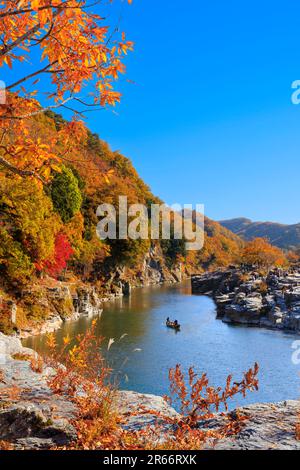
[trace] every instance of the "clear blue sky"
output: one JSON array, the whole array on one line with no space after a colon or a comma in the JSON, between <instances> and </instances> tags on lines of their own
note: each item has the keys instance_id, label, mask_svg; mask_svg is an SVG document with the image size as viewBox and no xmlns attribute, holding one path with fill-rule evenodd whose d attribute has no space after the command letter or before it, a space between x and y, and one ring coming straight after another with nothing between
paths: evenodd
<instances>
[{"instance_id":1,"label":"clear blue sky","mask_svg":"<svg viewBox=\"0 0 300 470\"><path fill-rule=\"evenodd\" d=\"M299 1L257 0L216 0L212 1L196 0L134 0L131 6L123 5L122 29L126 30L128 38L135 41L135 51L127 59L127 78L136 82L130 85L124 78L119 86L123 94L122 104L117 108L118 115L108 111L88 114L88 124L91 129L132 160L136 168L155 193L168 203L204 203L208 217L216 219L244 216L257 220L268 220L290 223L300 222L300 106L291 105L291 83L300 77L300 56ZM116 0L112 10L117 14L121 9L120 2Z\"/></svg>"}]
</instances>

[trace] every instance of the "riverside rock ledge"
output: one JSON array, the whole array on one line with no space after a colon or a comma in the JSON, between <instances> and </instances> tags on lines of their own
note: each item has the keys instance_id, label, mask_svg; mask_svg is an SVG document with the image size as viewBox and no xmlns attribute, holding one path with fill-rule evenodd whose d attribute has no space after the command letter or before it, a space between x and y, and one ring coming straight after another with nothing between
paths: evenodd
<instances>
[{"instance_id":1,"label":"riverside rock ledge","mask_svg":"<svg viewBox=\"0 0 300 470\"><path fill-rule=\"evenodd\" d=\"M300 269L285 271L277 269L270 271L266 276L254 271L246 271L236 268L223 271L218 271L192 276L192 294L212 295L217 305L217 317L226 323L239 324L283 330L300 334Z\"/></svg>"},{"instance_id":2,"label":"riverside rock ledge","mask_svg":"<svg viewBox=\"0 0 300 470\"><path fill-rule=\"evenodd\" d=\"M42 373L36 373L31 370L29 360L23 358L36 354L33 350L23 347L21 341L17 338L6 336L0 333L0 369L2 376L0 383L0 439L11 443L16 450L35 450L48 449L59 446L66 446L76 438L75 430L71 423L76 415L76 410L71 402L66 397L54 395L47 385L47 379L53 372L51 368L45 368ZM241 431L237 436L220 441L212 448L219 450L264 450L271 449L300 450L300 443L296 437L296 426L299 421L300 405L298 401L288 401L279 403L257 404L240 408L238 412L248 417ZM128 430L136 431L156 425L158 420L157 413L173 418L180 417L176 411L166 403L162 397L127 391L117 392L116 402L120 413L124 418L124 427ZM5 389L15 386L23 391L18 398L7 400L5 396ZM209 430L220 424L221 416L214 419L199 423L200 427ZM163 439L169 437L172 432L168 423L158 423L162 426L161 435ZM154 410L154 415L144 413L144 409ZM142 412L130 416L131 409Z\"/></svg>"}]
</instances>

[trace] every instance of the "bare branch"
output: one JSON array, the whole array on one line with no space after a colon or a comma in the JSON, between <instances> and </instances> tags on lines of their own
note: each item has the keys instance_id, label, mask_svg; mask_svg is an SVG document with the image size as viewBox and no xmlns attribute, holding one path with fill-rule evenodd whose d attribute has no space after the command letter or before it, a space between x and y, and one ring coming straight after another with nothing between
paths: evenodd
<instances>
[{"instance_id":1,"label":"bare branch","mask_svg":"<svg viewBox=\"0 0 300 470\"><path fill-rule=\"evenodd\" d=\"M4 115L0 116L0 120L20 120L29 118L43 113L47 111L52 109L56 109L62 106L64 106L64 104L73 99L72 95L71 97L69 97L62 102L58 103L57 105L53 105L45 108L42 108L36 111L20 116L6 116Z\"/></svg>"},{"instance_id":2,"label":"bare branch","mask_svg":"<svg viewBox=\"0 0 300 470\"><path fill-rule=\"evenodd\" d=\"M47 71L50 67L54 65L57 61L55 61L41 69L35 72L30 74L14 83L6 87L7 90L9 90L34 77L37 75Z\"/></svg>"}]
</instances>

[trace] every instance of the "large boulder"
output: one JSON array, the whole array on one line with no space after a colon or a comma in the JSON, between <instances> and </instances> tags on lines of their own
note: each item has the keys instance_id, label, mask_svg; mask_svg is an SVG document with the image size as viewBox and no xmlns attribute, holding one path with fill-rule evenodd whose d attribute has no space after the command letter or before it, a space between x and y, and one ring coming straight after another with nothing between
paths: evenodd
<instances>
[{"instance_id":1,"label":"large boulder","mask_svg":"<svg viewBox=\"0 0 300 470\"><path fill-rule=\"evenodd\" d=\"M208 294L208 293L216 295L221 294L225 294L233 290L233 289L241 284L241 278L239 270L233 269L229 269L231 270L223 271L221 270L213 272L209 272L202 275L193 275L191 280L192 284L192 292L195 294Z\"/></svg>"},{"instance_id":2,"label":"large boulder","mask_svg":"<svg viewBox=\"0 0 300 470\"><path fill-rule=\"evenodd\" d=\"M284 401L286 402L274 403L256 404L244 407L239 409L239 413L247 418L242 427L241 431L237 436L220 440L214 447L215 450L300 450L300 442L296 437L296 425L299 421L300 404L299 401ZM221 416L219 419L202 424L206 428L214 428L222 422ZM211 449L211 446L206 447ZM237 413L233 412L233 415Z\"/></svg>"}]
</instances>

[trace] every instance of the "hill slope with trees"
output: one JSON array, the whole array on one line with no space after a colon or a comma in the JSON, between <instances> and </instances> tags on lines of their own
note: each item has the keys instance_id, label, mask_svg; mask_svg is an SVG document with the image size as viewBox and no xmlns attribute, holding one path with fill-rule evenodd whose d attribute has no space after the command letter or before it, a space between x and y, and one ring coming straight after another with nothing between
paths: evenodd
<instances>
[{"instance_id":1,"label":"hill slope with trees","mask_svg":"<svg viewBox=\"0 0 300 470\"><path fill-rule=\"evenodd\" d=\"M102 241L97 237L96 228L99 221L96 215L97 207L104 203L111 203L117 207L119 195L127 196L129 204L138 203L146 205L149 209L152 203L162 203L138 175L130 160L118 152L112 151L107 143L91 132L83 125L73 127L74 123L64 120L60 115L49 111L31 118L27 125L31 136L49 142L53 155L60 154L60 161L48 168L47 179L38 179L32 176L19 176L4 168L0 168L0 294L2 298L22 299L23 293L34 286L46 285L49 280L88 284L94 286L100 293L112 290L112 278L121 271L122 277L133 285L142 284L146 263L154 263L165 279L176 279L187 274L234 263L238 258L242 242L238 237L207 218L205 224L205 245L201 251L185 251L185 240L112 240ZM25 316L35 317L31 312L35 297L24 304ZM68 137L58 140L58 135ZM172 272L178 273L174 278Z\"/></svg>"},{"instance_id":2,"label":"hill slope with trees","mask_svg":"<svg viewBox=\"0 0 300 470\"><path fill-rule=\"evenodd\" d=\"M222 226L233 232L242 238L248 241L258 237L262 237L266 238L274 245L282 249L294 249L300 247L300 223L298 224L288 225L270 222L254 222L249 219L243 218L235 218L237 219L223 220L219 222Z\"/></svg>"}]
</instances>

